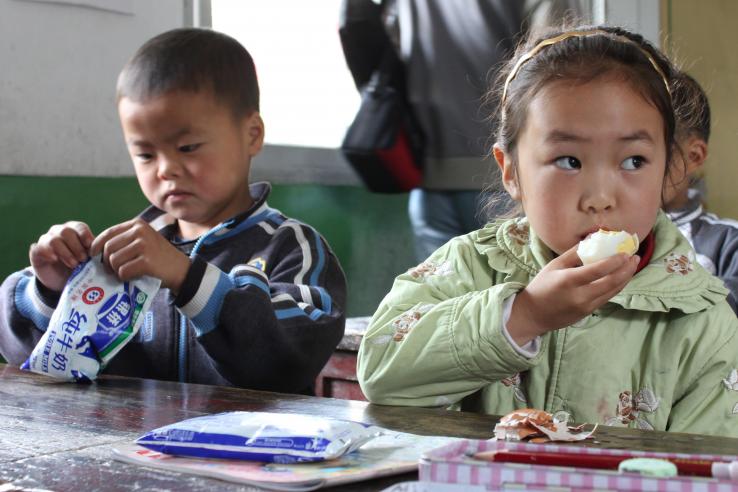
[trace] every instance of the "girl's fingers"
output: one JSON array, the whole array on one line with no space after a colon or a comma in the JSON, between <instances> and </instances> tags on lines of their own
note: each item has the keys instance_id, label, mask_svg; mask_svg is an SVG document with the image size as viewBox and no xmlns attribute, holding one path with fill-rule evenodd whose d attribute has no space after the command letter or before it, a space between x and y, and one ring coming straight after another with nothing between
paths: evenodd
<instances>
[{"instance_id":1,"label":"girl's fingers","mask_svg":"<svg viewBox=\"0 0 738 492\"><path fill-rule=\"evenodd\" d=\"M578 285L584 285L589 284L610 274L618 270L629 263L631 257L623 253L621 253L575 269L572 273L572 280Z\"/></svg>"},{"instance_id":2,"label":"girl's fingers","mask_svg":"<svg viewBox=\"0 0 738 492\"><path fill-rule=\"evenodd\" d=\"M637 256L627 258L621 267L613 271L609 274L594 281L585 287L593 298L598 299L605 298L604 303L622 290L634 275L639 261Z\"/></svg>"},{"instance_id":3,"label":"girl's fingers","mask_svg":"<svg viewBox=\"0 0 738 492\"><path fill-rule=\"evenodd\" d=\"M582 265L581 261L577 253L578 243L552 261L556 269L561 269L572 268L577 267Z\"/></svg>"},{"instance_id":4,"label":"girl's fingers","mask_svg":"<svg viewBox=\"0 0 738 492\"><path fill-rule=\"evenodd\" d=\"M592 302L592 311L593 311L604 305L620 292L624 286L608 291L596 298Z\"/></svg>"}]
</instances>

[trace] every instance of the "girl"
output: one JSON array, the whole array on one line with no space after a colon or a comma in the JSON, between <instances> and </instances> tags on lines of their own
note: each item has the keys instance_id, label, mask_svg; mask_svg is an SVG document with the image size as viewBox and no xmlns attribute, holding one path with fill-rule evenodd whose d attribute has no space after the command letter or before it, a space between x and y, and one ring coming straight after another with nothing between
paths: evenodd
<instances>
[{"instance_id":1,"label":"girl","mask_svg":"<svg viewBox=\"0 0 738 492\"><path fill-rule=\"evenodd\" d=\"M574 421L698 433L738 435L738 322L726 300L726 288L694 262L693 250L659 208L674 137L674 120L669 91L670 63L642 37L619 29L602 27L563 31L521 46L507 68L501 90L500 124L493 153L500 167L505 188L521 206L525 217L491 223L482 229L450 241L419 266L400 276L372 319L359 354L359 380L369 401L390 405L447 406L502 415L523 406L543 409ZM620 254L583 267L576 254L578 242L599 228L637 233L642 246L633 258Z\"/></svg>"}]
</instances>

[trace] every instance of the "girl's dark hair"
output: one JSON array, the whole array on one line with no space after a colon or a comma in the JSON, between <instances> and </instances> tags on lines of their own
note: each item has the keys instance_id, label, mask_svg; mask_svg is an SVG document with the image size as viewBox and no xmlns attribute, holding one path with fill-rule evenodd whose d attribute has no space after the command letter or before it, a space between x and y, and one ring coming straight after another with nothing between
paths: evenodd
<instances>
[{"instance_id":1,"label":"girl's dark hair","mask_svg":"<svg viewBox=\"0 0 738 492\"><path fill-rule=\"evenodd\" d=\"M641 36L618 27L602 26L588 26L546 32L542 36L532 37L518 46L512 58L500 72L495 85L485 98L501 102L490 119L497 122L496 142L515 162L518 139L526 124L529 103L542 88L551 83L559 81L570 81L575 84L583 84L604 76L616 76L626 81L660 112L663 118L667 161L667 176L674 144L675 120L668 86L674 70L671 63L659 50ZM520 58L526 55L541 42L569 32L594 30L598 33L572 36L544 47L521 65L505 90L505 82ZM488 214L498 207L494 195L484 206L484 213Z\"/></svg>"},{"instance_id":2,"label":"girl's dark hair","mask_svg":"<svg viewBox=\"0 0 738 492\"><path fill-rule=\"evenodd\" d=\"M687 136L696 135L707 143L709 140L711 128L711 111L707 96L698 82L685 72L679 71L672 78L671 91L676 123L677 141Z\"/></svg>"},{"instance_id":3,"label":"girl's dark hair","mask_svg":"<svg viewBox=\"0 0 738 492\"><path fill-rule=\"evenodd\" d=\"M194 28L180 28L165 32L147 41L126 64L118 78L117 87L117 101L124 97L137 101L144 101L171 91L186 91L197 92L203 90L211 91L216 100L231 110L236 118L242 117L259 110L259 90L254 63L248 51L236 40L224 34L210 30Z\"/></svg>"}]
</instances>

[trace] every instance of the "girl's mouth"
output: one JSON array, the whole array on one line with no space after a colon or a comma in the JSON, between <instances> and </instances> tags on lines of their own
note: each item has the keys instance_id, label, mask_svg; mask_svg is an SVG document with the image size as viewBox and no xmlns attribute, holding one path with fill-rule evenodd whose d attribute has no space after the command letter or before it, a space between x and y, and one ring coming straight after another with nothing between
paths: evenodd
<instances>
[{"instance_id":1,"label":"girl's mouth","mask_svg":"<svg viewBox=\"0 0 738 492\"><path fill-rule=\"evenodd\" d=\"M591 228L584 234L580 236L580 240L584 240L588 238L593 234L601 230L609 232L615 232L620 230L621 229L616 229L608 226L602 225L596 225Z\"/></svg>"}]
</instances>

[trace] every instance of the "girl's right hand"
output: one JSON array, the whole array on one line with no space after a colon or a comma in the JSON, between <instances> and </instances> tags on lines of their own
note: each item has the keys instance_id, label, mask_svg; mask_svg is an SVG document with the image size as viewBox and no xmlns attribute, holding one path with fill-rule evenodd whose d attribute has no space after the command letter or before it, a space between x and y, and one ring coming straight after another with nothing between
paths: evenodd
<instances>
[{"instance_id":1,"label":"girl's right hand","mask_svg":"<svg viewBox=\"0 0 738 492\"><path fill-rule=\"evenodd\" d=\"M66 223L52 226L47 233L41 236L37 242L31 245L29 253L31 265L38 280L46 287L57 292L61 292L70 274L75 267L89 258L88 252L94 236L86 223L71 221Z\"/></svg>"},{"instance_id":2,"label":"girl's right hand","mask_svg":"<svg viewBox=\"0 0 738 492\"><path fill-rule=\"evenodd\" d=\"M630 256L620 254L583 266L576 252L577 244L545 266L524 289L516 295L507 325L508 332L516 343L520 346L547 332L566 327L586 317L622 290L635 273L639 260L638 255Z\"/></svg>"}]
</instances>

